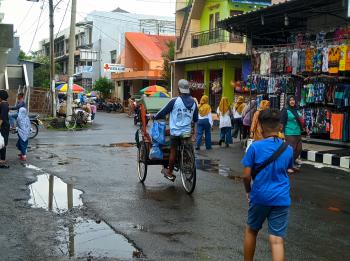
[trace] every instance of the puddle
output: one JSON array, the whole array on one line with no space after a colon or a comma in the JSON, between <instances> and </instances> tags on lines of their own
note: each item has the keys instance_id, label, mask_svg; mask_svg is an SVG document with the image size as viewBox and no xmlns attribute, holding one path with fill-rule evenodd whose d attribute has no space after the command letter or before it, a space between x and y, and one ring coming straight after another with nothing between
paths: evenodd
<instances>
[{"instance_id":1,"label":"puddle","mask_svg":"<svg viewBox=\"0 0 350 261\"><path fill-rule=\"evenodd\" d=\"M52 175L46 174L36 176L38 180L29 186L30 190L30 198L28 202L34 208L41 208L52 211L58 213L64 212L73 207L79 207L83 205L81 198L82 191L73 189L72 185L68 184L64 182L59 178Z\"/></svg>"},{"instance_id":2,"label":"puddle","mask_svg":"<svg viewBox=\"0 0 350 261\"><path fill-rule=\"evenodd\" d=\"M115 232L108 224L101 220L96 221L89 219L78 217L75 222L71 223L67 226L63 227L59 234L59 238L62 243L56 247L61 253L70 257L85 258L112 258L123 259L121 260L143 257L142 252L137 249L127 238L122 235ZM30 193L30 198L28 202L32 208L40 208L60 214L64 213L72 209L82 207L83 203L81 197L83 192L73 188L73 185L65 183L58 177L46 173L41 169L29 164L24 164L26 168L32 169L44 173L37 176L37 181L29 185Z\"/></svg>"},{"instance_id":3,"label":"puddle","mask_svg":"<svg viewBox=\"0 0 350 261\"><path fill-rule=\"evenodd\" d=\"M226 177L231 177L232 169L219 163L219 161L213 160L200 159L196 159L196 165L197 169L207 172L216 172L220 175Z\"/></svg>"},{"instance_id":4,"label":"puddle","mask_svg":"<svg viewBox=\"0 0 350 261\"><path fill-rule=\"evenodd\" d=\"M113 143L108 146L110 147L118 147L127 148L134 147L137 145L134 143Z\"/></svg>"},{"instance_id":5,"label":"puddle","mask_svg":"<svg viewBox=\"0 0 350 261\"><path fill-rule=\"evenodd\" d=\"M63 244L59 247L62 253L71 257L75 257L80 258L85 257L106 258L130 259L134 257L142 257L142 253L133 246L124 236L117 234L104 222L96 223L96 221L90 219L86 220L79 218L76 224L67 226L64 231L64 237L67 244Z\"/></svg>"}]
</instances>

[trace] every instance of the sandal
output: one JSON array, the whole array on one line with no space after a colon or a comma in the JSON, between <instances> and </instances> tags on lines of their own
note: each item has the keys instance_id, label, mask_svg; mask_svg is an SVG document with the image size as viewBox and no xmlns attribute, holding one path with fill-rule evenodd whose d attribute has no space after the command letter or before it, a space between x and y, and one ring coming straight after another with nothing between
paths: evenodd
<instances>
[{"instance_id":1,"label":"sandal","mask_svg":"<svg viewBox=\"0 0 350 261\"><path fill-rule=\"evenodd\" d=\"M170 176L167 170L168 169L163 168L161 172L165 178L173 182L175 181L176 177L176 176L171 174Z\"/></svg>"}]
</instances>

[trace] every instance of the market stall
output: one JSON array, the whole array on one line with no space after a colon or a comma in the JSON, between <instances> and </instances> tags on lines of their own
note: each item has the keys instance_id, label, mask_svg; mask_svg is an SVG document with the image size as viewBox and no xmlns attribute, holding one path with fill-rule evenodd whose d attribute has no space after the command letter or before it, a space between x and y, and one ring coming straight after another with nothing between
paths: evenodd
<instances>
[{"instance_id":1,"label":"market stall","mask_svg":"<svg viewBox=\"0 0 350 261\"><path fill-rule=\"evenodd\" d=\"M319 0L311 1L292 0L283 4L276 5L240 16L232 17L221 22L220 26L231 32L239 32L246 35L250 40L251 70L247 72L246 88L252 93L256 94L257 105L262 99L268 99L272 107L280 109L284 108L287 95L294 95L302 111L305 120L307 134L312 137L346 142L350 142L350 35L349 20L347 16L347 1L338 0L334 1Z\"/></svg>"}]
</instances>

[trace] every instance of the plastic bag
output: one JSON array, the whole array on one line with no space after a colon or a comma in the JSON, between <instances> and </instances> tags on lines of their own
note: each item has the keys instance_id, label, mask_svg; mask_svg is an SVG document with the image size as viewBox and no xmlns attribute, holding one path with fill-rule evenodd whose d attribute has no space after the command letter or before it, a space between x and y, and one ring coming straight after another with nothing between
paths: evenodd
<instances>
[{"instance_id":1,"label":"plastic bag","mask_svg":"<svg viewBox=\"0 0 350 261\"><path fill-rule=\"evenodd\" d=\"M5 142L3 137L0 132L0 149L4 148L5 146Z\"/></svg>"},{"instance_id":2,"label":"plastic bag","mask_svg":"<svg viewBox=\"0 0 350 261\"><path fill-rule=\"evenodd\" d=\"M152 147L149 154L149 159L155 159L162 160L163 158L163 151L161 149L159 144L158 143L154 143L152 146Z\"/></svg>"},{"instance_id":3,"label":"plastic bag","mask_svg":"<svg viewBox=\"0 0 350 261\"><path fill-rule=\"evenodd\" d=\"M151 129L151 133L152 141L155 142L156 142L161 145L164 145L166 141L165 142L166 124L167 123L163 122L154 121Z\"/></svg>"}]
</instances>

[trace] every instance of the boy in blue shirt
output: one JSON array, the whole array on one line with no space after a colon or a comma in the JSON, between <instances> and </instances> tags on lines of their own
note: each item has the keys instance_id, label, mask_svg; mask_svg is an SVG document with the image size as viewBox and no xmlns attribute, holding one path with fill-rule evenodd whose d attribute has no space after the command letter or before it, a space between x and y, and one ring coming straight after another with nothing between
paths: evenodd
<instances>
[{"instance_id":1,"label":"boy in blue shirt","mask_svg":"<svg viewBox=\"0 0 350 261\"><path fill-rule=\"evenodd\" d=\"M245 231L244 248L244 261L253 261L256 244L256 238L265 220L268 219L268 229L273 261L280 261L284 260L284 238L287 231L289 210L291 202L290 195L290 184L289 180L288 169L293 167L293 149L289 146L283 151L281 155L259 172L252 183L252 171L266 162L281 146L283 141L277 137L282 127L280 123L281 114L279 110L269 109L262 112L259 117L259 121L262 127L264 139L253 143L249 148L242 161L244 168L244 183L249 203L247 226Z\"/></svg>"}]
</instances>

